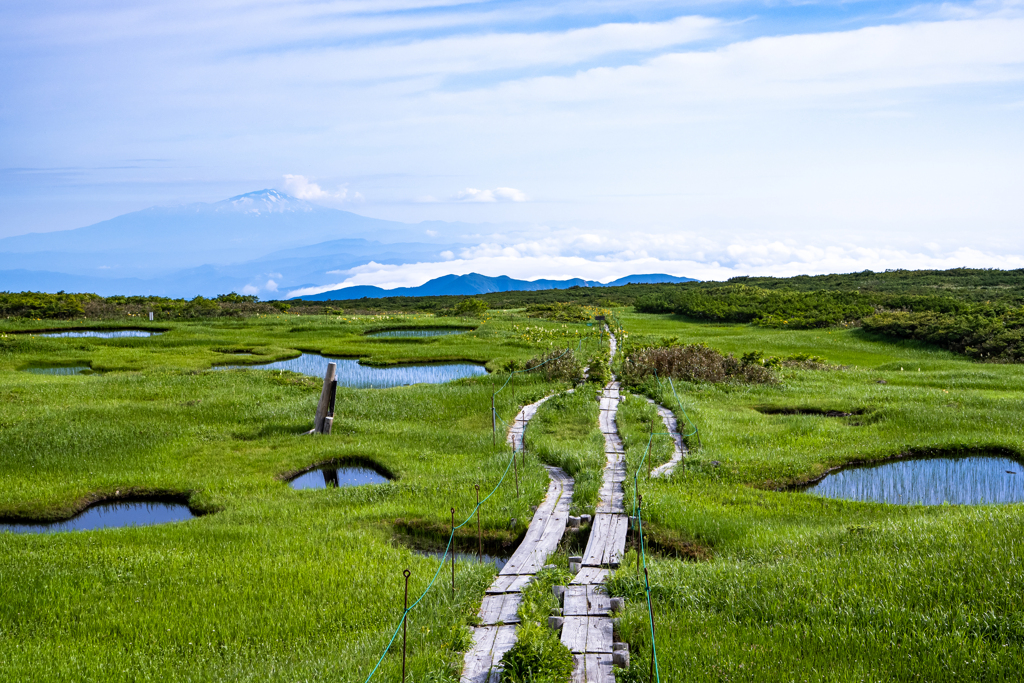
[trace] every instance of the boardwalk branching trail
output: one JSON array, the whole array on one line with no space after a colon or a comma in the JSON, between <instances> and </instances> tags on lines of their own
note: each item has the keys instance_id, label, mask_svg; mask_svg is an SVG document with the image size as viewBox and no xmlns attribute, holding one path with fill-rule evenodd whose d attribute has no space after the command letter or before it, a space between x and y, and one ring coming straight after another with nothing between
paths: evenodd
<instances>
[{"instance_id":1,"label":"boardwalk branching trail","mask_svg":"<svg viewBox=\"0 0 1024 683\"><path fill-rule=\"evenodd\" d=\"M618 566L624 553L629 520L625 514L623 482L626 478L625 454L615 419L621 397L618 382L613 380L605 388L601 397L600 424L605 440L606 465L590 534L580 570L566 590L563 603L564 623L560 640L573 652L574 663L571 683L615 683L612 669L613 627L610 615L610 601L603 586L610 569ZM614 335L610 335L611 355L615 355L616 343Z\"/></svg>"},{"instance_id":2,"label":"boardwalk branching trail","mask_svg":"<svg viewBox=\"0 0 1024 683\"><path fill-rule=\"evenodd\" d=\"M474 644L465 657L461 683L497 683L500 679L499 663L503 655L514 645L516 638L517 611L522 599L521 591L543 567L547 558L556 548L565 530L573 492L574 480L558 467L546 467L550 478L547 494L532 519L523 541L488 589L479 612L480 624L474 631ZM526 426L549 396L522 409L514 421L507 440L514 450L521 450Z\"/></svg>"},{"instance_id":3,"label":"boardwalk branching trail","mask_svg":"<svg viewBox=\"0 0 1024 683\"><path fill-rule=\"evenodd\" d=\"M677 418L672 411L650 399L646 399L654 405L668 433L673 439L673 454L670 460L652 470L650 474L651 477L668 477L685 456L688 451L678 426Z\"/></svg>"}]
</instances>

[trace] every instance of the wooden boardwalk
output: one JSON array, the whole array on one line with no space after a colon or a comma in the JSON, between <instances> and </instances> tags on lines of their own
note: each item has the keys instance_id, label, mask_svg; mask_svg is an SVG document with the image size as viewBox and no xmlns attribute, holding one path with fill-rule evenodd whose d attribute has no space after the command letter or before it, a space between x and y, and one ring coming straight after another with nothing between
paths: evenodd
<instances>
[{"instance_id":1,"label":"wooden boardwalk","mask_svg":"<svg viewBox=\"0 0 1024 683\"><path fill-rule=\"evenodd\" d=\"M668 477L683 459L688 451L679 429L677 419L672 411L648 398L649 403L653 404L662 420L667 431L673 437L673 454L670 460L652 470L650 474L651 477Z\"/></svg>"},{"instance_id":2,"label":"wooden boardwalk","mask_svg":"<svg viewBox=\"0 0 1024 683\"><path fill-rule=\"evenodd\" d=\"M480 624L474 631L474 645L466 654L460 683L498 683L500 679L500 659L516 642L515 624L519 622L517 610L522 598L521 591L543 566L547 558L556 548L565 530L573 492L574 480L558 467L546 467L550 480L547 494L532 519L522 542L487 590L479 612ZM522 409L508 432L508 442L515 449L521 449L525 427L548 396Z\"/></svg>"},{"instance_id":3,"label":"wooden boardwalk","mask_svg":"<svg viewBox=\"0 0 1024 683\"><path fill-rule=\"evenodd\" d=\"M560 640L573 652L574 664L571 683L614 683L613 662L613 626L610 614L610 602L603 585L611 569L618 566L624 553L629 521L625 513L623 484L626 479L625 454L615 419L621 397L618 382L613 380L605 388L601 396L600 425L605 438L606 463L599 498L581 568L563 595L564 622ZM615 336L610 335L612 357L615 352Z\"/></svg>"}]
</instances>

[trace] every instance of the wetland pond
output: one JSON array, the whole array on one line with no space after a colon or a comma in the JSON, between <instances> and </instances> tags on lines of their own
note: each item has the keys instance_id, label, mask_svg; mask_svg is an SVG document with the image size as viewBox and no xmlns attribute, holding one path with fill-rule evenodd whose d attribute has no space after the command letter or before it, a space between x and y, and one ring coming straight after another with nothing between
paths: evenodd
<instances>
[{"instance_id":1,"label":"wetland pond","mask_svg":"<svg viewBox=\"0 0 1024 683\"><path fill-rule=\"evenodd\" d=\"M55 375L80 375L92 369L88 366L65 366L63 367L33 367L25 368L24 371L34 374Z\"/></svg>"},{"instance_id":2,"label":"wetland pond","mask_svg":"<svg viewBox=\"0 0 1024 683\"><path fill-rule=\"evenodd\" d=\"M64 338L80 338L84 337L101 338L109 339L114 338L138 338L154 336L163 333L143 330L124 329L126 330L75 330L63 332L51 332L39 334L40 337Z\"/></svg>"},{"instance_id":3,"label":"wetland pond","mask_svg":"<svg viewBox=\"0 0 1024 683\"><path fill-rule=\"evenodd\" d=\"M1014 460L999 456L950 457L922 458L890 461L879 464L852 466L827 475L821 481L800 490L828 498L907 505L940 505L944 503L959 505L1011 503L1024 501L1024 466Z\"/></svg>"},{"instance_id":4,"label":"wetland pond","mask_svg":"<svg viewBox=\"0 0 1024 683\"><path fill-rule=\"evenodd\" d=\"M184 505L179 503L118 501L93 504L71 519L56 522L0 523L0 532L29 533L50 533L68 531L83 531L106 528L154 525L188 520L196 516Z\"/></svg>"},{"instance_id":5,"label":"wetland pond","mask_svg":"<svg viewBox=\"0 0 1024 683\"><path fill-rule=\"evenodd\" d=\"M482 556L484 564L493 564L499 572L506 565L510 557L497 556L485 553ZM443 556L446 564L451 562L451 552L446 558L443 550L432 551L424 550L412 550L415 554L440 560ZM477 553L459 552L454 552L456 565L465 562L478 562L479 557Z\"/></svg>"},{"instance_id":6,"label":"wetland pond","mask_svg":"<svg viewBox=\"0 0 1024 683\"><path fill-rule=\"evenodd\" d=\"M472 331L471 329L433 328L423 328L419 329L412 329L390 330L369 333L365 336L375 338L407 338L428 337L443 336L456 334L460 334Z\"/></svg>"},{"instance_id":7,"label":"wetland pond","mask_svg":"<svg viewBox=\"0 0 1024 683\"><path fill-rule=\"evenodd\" d=\"M462 362L380 367L361 365L357 359L338 359L303 352L298 358L261 364L216 366L218 370L233 369L287 370L320 378L324 377L329 362L337 363L337 378L339 386L358 388L387 388L422 383L437 384L463 378L488 374L482 365Z\"/></svg>"},{"instance_id":8,"label":"wetland pond","mask_svg":"<svg viewBox=\"0 0 1024 683\"><path fill-rule=\"evenodd\" d=\"M291 488L298 490L346 487L387 483L389 478L367 467L327 465L303 473L290 480Z\"/></svg>"}]
</instances>

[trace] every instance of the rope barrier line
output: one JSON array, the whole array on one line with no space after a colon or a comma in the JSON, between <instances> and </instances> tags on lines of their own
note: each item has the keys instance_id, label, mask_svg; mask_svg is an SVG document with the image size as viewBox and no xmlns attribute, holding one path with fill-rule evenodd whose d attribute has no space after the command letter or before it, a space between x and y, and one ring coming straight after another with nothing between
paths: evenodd
<instances>
[{"instance_id":1,"label":"rope barrier line","mask_svg":"<svg viewBox=\"0 0 1024 683\"><path fill-rule=\"evenodd\" d=\"M642 511L638 501L638 489L639 473L650 452L654 437L663 435L672 436L666 432L650 433L648 445L634 475L634 496L633 507L637 517L637 525L640 542L640 552L644 574L645 590L648 608L652 647L652 657L654 680L660 683L660 675L658 664L652 602L650 591L649 576L646 561L646 553L642 525Z\"/></svg>"},{"instance_id":2,"label":"rope barrier line","mask_svg":"<svg viewBox=\"0 0 1024 683\"><path fill-rule=\"evenodd\" d=\"M376 665L364 681L368 683L376 673L406 620L408 615L423 599L435 583L440 572L444 566L453 542L455 531L470 522L479 509L498 489L505 479L514 461L510 459L499 481L489 494L477 504L467 518L461 523L453 528L444 553L440 560L437 571L420 596L403 613L388 644L382 653Z\"/></svg>"}]
</instances>

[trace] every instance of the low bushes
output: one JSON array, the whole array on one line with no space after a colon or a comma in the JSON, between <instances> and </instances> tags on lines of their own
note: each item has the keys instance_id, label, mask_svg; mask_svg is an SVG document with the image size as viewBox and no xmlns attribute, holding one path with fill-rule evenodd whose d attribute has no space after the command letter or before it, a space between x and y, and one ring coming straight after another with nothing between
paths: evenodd
<instances>
[{"instance_id":1,"label":"low bushes","mask_svg":"<svg viewBox=\"0 0 1024 683\"><path fill-rule=\"evenodd\" d=\"M628 384L638 384L651 375L688 381L716 382L735 381L754 383L773 383L777 381L773 372L753 358L736 359L733 355L725 355L703 344L690 344L664 347L647 347L632 349L625 354L620 375L622 380Z\"/></svg>"}]
</instances>

